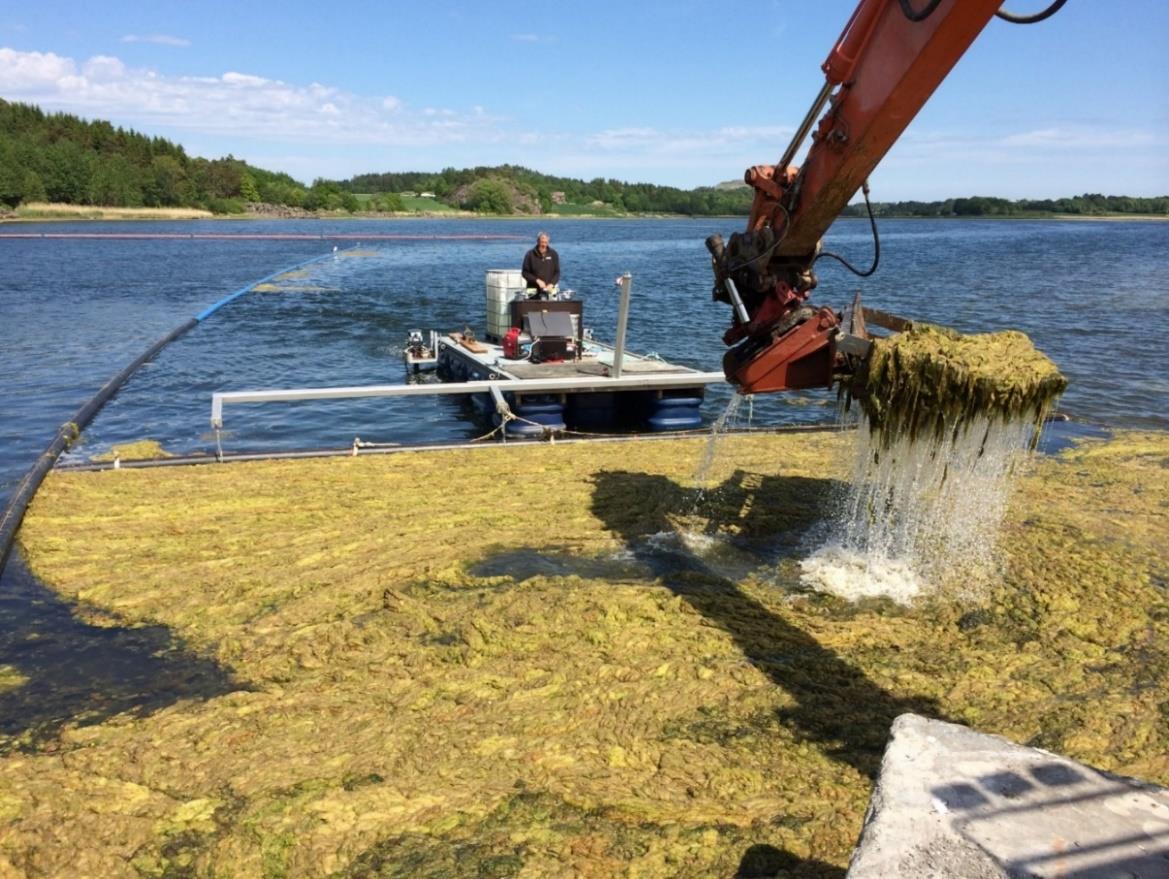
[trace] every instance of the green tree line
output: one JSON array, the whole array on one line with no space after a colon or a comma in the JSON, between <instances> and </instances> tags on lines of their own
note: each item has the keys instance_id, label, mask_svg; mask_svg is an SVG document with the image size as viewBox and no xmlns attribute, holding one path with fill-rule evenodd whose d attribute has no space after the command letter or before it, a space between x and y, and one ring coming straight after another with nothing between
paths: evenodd
<instances>
[{"instance_id":1,"label":"green tree line","mask_svg":"<svg viewBox=\"0 0 1169 879\"><path fill-rule=\"evenodd\" d=\"M872 205L875 216L898 217L1019 217L1060 215L1099 216L1115 214L1169 215L1169 196L1151 197L1107 196L1100 194L1085 194L1068 198L1035 200L1031 199L1008 200L1002 198L978 196L930 202L914 201L890 202L876 202ZM852 204L842 212L842 216L862 217L868 215L863 204Z\"/></svg>"},{"instance_id":2,"label":"green tree line","mask_svg":"<svg viewBox=\"0 0 1169 879\"><path fill-rule=\"evenodd\" d=\"M541 212L554 211L554 193L561 193L566 205L587 206L597 202L623 213L663 213L699 216L748 214L752 194L744 187L729 189L706 187L690 190L645 183L629 183L614 179L596 178L590 181L548 175L520 166L506 165L463 169L447 168L439 172L393 172L357 175L341 184L352 193L432 192L438 199L452 206L498 213L510 213L519 207L506 197L508 189L539 206Z\"/></svg>"},{"instance_id":3,"label":"green tree line","mask_svg":"<svg viewBox=\"0 0 1169 879\"><path fill-rule=\"evenodd\" d=\"M248 201L315 210L359 210L358 194L371 195L364 207L376 211L403 211L402 191L430 191L450 206L486 213L503 214L552 210L554 193L563 193L565 204L586 206L598 201L617 213L746 214L750 199L746 191L703 188L690 191L650 184L632 184L613 179L581 180L549 176L518 166L483 167L427 173L366 174L344 181L318 179L307 187L286 174L263 170L231 156L211 160L187 155L183 147L160 137L150 137L100 120L88 121L66 113L47 113L35 106L0 99L0 206L15 207L23 203L49 201L69 204L126 207L195 207L222 213L241 213Z\"/></svg>"},{"instance_id":4,"label":"green tree line","mask_svg":"<svg viewBox=\"0 0 1169 879\"><path fill-rule=\"evenodd\" d=\"M254 167L231 156L212 160L188 156L182 147L160 137L150 137L101 121L89 121L64 113L49 114L34 106L0 100L0 205L15 207L22 203L46 201L72 204L126 207L195 207L222 213L243 212L245 202L264 202L302 208L357 209L357 200L338 185L319 180L308 188L288 175Z\"/></svg>"},{"instance_id":5,"label":"green tree line","mask_svg":"<svg viewBox=\"0 0 1169 879\"><path fill-rule=\"evenodd\" d=\"M318 179L307 187L286 174L261 169L231 156L214 160L188 156L181 146L159 137L151 137L101 121L88 121L66 113L46 113L36 106L0 100L0 205L14 207L26 202L50 201L80 205L135 207L197 207L220 213L242 212L250 201L310 210L355 211L362 207L357 195L368 196L364 208L375 211L402 211L404 192L430 192L450 206L487 214L544 213L567 207L588 208L599 203L613 213L657 213L689 216L747 215L753 195L747 187L702 187L690 190L601 178L588 180L547 175L518 165L359 175L344 181ZM1140 214L1169 215L1169 196L1147 198L1088 194L1053 200L1015 200L980 196L932 202L908 201L873 204L876 215L933 217ZM864 205L851 205L843 216L865 216Z\"/></svg>"}]
</instances>

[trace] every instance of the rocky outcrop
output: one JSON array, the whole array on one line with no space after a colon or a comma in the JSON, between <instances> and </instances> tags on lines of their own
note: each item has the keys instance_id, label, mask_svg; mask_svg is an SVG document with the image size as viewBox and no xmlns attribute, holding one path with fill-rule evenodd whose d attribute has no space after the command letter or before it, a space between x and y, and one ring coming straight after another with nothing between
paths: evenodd
<instances>
[{"instance_id":1,"label":"rocky outcrop","mask_svg":"<svg viewBox=\"0 0 1169 879\"><path fill-rule=\"evenodd\" d=\"M496 181L507 189L513 214L524 215L540 215L542 212L538 198L532 194L517 187L507 180L495 177ZM456 189L452 195L453 202L461 207L467 207L474 182Z\"/></svg>"},{"instance_id":2,"label":"rocky outcrop","mask_svg":"<svg viewBox=\"0 0 1169 879\"><path fill-rule=\"evenodd\" d=\"M277 204L250 202L246 204L246 213L253 216L277 219L304 218L317 218L318 213L301 208Z\"/></svg>"},{"instance_id":3,"label":"rocky outcrop","mask_svg":"<svg viewBox=\"0 0 1169 879\"><path fill-rule=\"evenodd\" d=\"M897 879L901 877L964 877L968 879L1019 879L1023 877L1077 879L1147 879L1169 876L1169 790L1104 772L1040 749L1023 746L961 726L906 713L895 720L861 836L847 875L848 879Z\"/></svg>"}]
</instances>

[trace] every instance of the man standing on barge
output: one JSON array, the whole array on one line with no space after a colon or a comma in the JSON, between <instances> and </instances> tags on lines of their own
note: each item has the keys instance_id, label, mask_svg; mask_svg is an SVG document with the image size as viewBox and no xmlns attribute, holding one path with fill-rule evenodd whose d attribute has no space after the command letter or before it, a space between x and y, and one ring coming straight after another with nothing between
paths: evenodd
<instances>
[{"instance_id":1,"label":"man standing on barge","mask_svg":"<svg viewBox=\"0 0 1169 879\"><path fill-rule=\"evenodd\" d=\"M546 232L540 232L537 237L536 246L527 252L524 258L522 269L522 275L527 284L529 298L546 298L556 289L560 276L559 254L549 246L550 237Z\"/></svg>"}]
</instances>

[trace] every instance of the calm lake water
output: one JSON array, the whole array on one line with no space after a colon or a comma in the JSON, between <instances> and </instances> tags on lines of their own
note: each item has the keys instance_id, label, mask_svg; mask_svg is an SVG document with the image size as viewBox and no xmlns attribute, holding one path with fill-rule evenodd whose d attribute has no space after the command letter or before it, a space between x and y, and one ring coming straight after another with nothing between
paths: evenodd
<instances>
[{"instance_id":1,"label":"calm lake water","mask_svg":"<svg viewBox=\"0 0 1169 879\"><path fill-rule=\"evenodd\" d=\"M175 452L214 452L208 422L213 390L403 382L402 344L408 329L484 329L484 270L517 267L541 224L524 221L403 220L334 222L306 221L9 225L2 232L166 232L451 235L516 235L516 240L372 240L361 248L367 255L324 261L303 283L325 289L246 294L166 349L103 410L67 459L82 461L114 444L151 437ZM821 261L816 302L842 306L860 289L867 305L967 331L1023 329L1071 379L1061 409L1075 420L1107 426L1169 428L1169 222L883 221L882 264L874 278L858 279L831 260ZM331 251L334 242L226 240L0 240L0 505L57 430L101 385L155 340L224 295L283 268ZM629 347L705 370L719 370L729 308L710 299L711 275L703 240L712 231L728 235L742 226L738 219L556 222L547 223L563 264L563 282L584 301L585 321L600 339L612 340L616 321L615 277L628 270L635 278ZM225 452L349 446L353 439L410 443L466 439L483 433L456 400L429 400L308 403L231 407L226 412ZM759 424L818 423L833 420L833 394L819 392L759 398L753 415ZM826 245L862 268L871 261L868 221L844 220L833 226ZM711 421L724 408L729 390L711 388L705 412Z\"/></svg>"}]
</instances>

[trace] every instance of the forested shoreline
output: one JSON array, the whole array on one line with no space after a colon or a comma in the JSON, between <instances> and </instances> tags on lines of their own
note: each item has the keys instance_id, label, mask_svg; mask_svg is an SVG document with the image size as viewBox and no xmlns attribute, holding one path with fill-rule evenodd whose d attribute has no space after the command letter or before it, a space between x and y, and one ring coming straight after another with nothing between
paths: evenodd
<instances>
[{"instance_id":1,"label":"forested shoreline","mask_svg":"<svg viewBox=\"0 0 1169 879\"><path fill-rule=\"evenodd\" d=\"M1036 217L1057 215L1074 216L1103 216L1120 214L1169 216L1169 196L1153 197L1108 196L1100 194L1085 194L1077 196L1057 199L1021 199L1013 201L1001 198L978 196L931 202L909 201L886 203L882 202L872 203L875 216L898 217ZM841 216L858 217L868 216L863 202L848 206Z\"/></svg>"},{"instance_id":2,"label":"forested shoreline","mask_svg":"<svg viewBox=\"0 0 1169 879\"><path fill-rule=\"evenodd\" d=\"M0 99L0 210L36 203L123 208L193 208L226 215L243 214L259 206L309 213L436 213L460 211L499 216L635 216L639 215L742 216L749 212L752 194L746 186L729 184L685 190L673 187L598 178L589 181L548 175L516 165L443 170L439 172L395 172L362 174L343 181L316 179L308 186L283 173L261 169L231 155L216 159L189 156L181 145L110 124ZM1053 200L1008 199L978 196L933 202L912 201L873 203L874 214L886 217L1008 217L1146 215L1169 217L1169 196L1150 198L1086 194ZM847 207L842 216L867 216L863 203Z\"/></svg>"}]
</instances>

